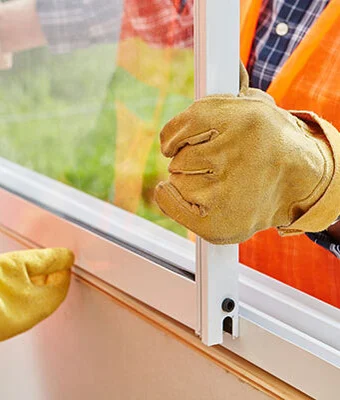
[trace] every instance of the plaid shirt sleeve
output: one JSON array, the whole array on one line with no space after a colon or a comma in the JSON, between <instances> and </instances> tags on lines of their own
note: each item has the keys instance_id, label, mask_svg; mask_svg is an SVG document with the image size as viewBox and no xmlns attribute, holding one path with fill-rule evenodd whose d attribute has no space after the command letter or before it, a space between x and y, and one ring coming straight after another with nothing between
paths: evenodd
<instances>
[{"instance_id":1,"label":"plaid shirt sleeve","mask_svg":"<svg viewBox=\"0 0 340 400\"><path fill-rule=\"evenodd\" d=\"M110 43L118 41L120 34L121 24L123 9L123 0L37 0L37 10L42 28L50 48L53 53L64 53L69 52L75 49L86 48L93 44L100 43Z\"/></svg>"}]
</instances>

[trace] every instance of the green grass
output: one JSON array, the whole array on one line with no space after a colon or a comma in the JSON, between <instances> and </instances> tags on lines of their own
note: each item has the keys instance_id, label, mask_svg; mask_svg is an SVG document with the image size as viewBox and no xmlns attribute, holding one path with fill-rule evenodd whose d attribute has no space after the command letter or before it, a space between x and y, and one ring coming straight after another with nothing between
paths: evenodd
<instances>
[{"instance_id":1,"label":"green grass","mask_svg":"<svg viewBox=\"0 0 340 400\"><path fill-rule=\"evenodd\" d=\"M124 71L115 68L115 45L102 45L64 55L51 55L47 49L40 49L20 54L15 57L13 70L0 72L0 156L67 184L103 200L112 202L114 198L113 185L115 175L119 171L114 171L115 143L115 128L116 120L113 105L115 98L119 98L132 111L146 121L152 114L157 97L157 91L131 79ZM143 185L143 194L137 214L181 235L186 235L186 230L162 214L153 201L150 195L158 180L160 164L164 170L164 160L160 157L158 138L156 137L144 172ZM186 87L188 95L182 96L174 94L168 96L161 118L159 129L167 120L190 104L193 82L192 60L187 57L183 71L187 71L185 77L178 67L173 69L171 82L174 87L178 84Z\"/></svg>"}]
</instances>

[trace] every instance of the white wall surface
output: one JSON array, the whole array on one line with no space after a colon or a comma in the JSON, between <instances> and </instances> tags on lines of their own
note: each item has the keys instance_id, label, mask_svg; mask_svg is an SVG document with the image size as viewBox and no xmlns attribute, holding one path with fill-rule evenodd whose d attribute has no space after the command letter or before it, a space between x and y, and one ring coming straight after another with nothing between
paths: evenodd
<instances>
[{"instance_id":1,"label":"white wall surface","mask_svg":"<svg viewBox=\"0 0 340 400\"><path fill-rule=\"evenodd\" d=\"M0 399L7 400L176 400L265 400L269 397L241 381L192 349L139 317L113 300L105 294L74 277L68 299L54 315L34 329L13 339L0 343ZM18 244L0 234L0 252L18 249Z\"/></svg>"}]
</instances>

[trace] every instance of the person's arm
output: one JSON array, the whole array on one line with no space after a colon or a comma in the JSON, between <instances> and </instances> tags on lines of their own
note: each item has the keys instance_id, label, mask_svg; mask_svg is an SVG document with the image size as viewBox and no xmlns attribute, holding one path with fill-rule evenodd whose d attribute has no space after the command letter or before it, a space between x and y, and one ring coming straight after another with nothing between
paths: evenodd
<instances>
[{"instance_id":1,"label":"person's arm","mask_svg":"<svg viewBox=\"0 0 340 400\"><path fill-rule=\"evenodd\" d=\"M15 0L0 4L0 39L1 51L4 53L12 53L36 47L43 46L46 44L46 39L41 27L36 9L36 0Z\"/></svg>"},{"instance_id":2,"label":"person's arm","mask_svg":"<svg viewBox=\"0 0 340 400\"><path fill-rule=\"evenodd\" d=\"M13 52L24 50L35 47L44 45L46 42L45 38L40 26L35 6L35 0L15 0L5 3L0 3L0 70L10 69L12 66Z\"/></svg>"},{"instance_id":3,"label":"person's arm","mask_svg":"<svg viewBox=\"0 0 340 400\"><path fill-rule=\"evenodd\" d=\"M47 0L36 0L36 11L50 50L54 53L65 53L82 48L86 48L94 44L105 43L115 43L119 41L123 10L123 0L59 0L55 1Z\"/></svg>"},{"instance_id":4,"label":"person's arm","mask_svg":"<svg viewBox=\"0 0 340 400\"><path fill-rule=\"evenodd\" d=\"M65 53L80 48L84 48L97 43L115 42L119 39L123 7L123 0L58 0L54 1L48 0L12 0L5 3L0 3L0 43L1 53L12 53L37 47L48 45L51 51L55 53Z\"/></svg>"},{"instance_id":5,"label":"person's arm","mask_svg":"<svg viewBox=\"0 0 340 400\"><path fill-rule=\"evenodd\" d=\"M338 221L331 225L327 230L331 237L340 245L340 220L338 220Z\"/></svg>"}]
</instances>

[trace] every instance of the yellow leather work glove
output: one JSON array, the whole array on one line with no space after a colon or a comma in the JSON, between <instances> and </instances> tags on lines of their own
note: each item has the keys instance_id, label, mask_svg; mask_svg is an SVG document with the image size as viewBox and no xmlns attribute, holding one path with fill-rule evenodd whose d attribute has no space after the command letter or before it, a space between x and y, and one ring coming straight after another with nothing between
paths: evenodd
<instances>
[{"instance_id":1,"label":"yellow leather work glove","mask_svg":"<svg viewBox=\"0 0 340 400\"><path fill-rule=\"evenodd\" d=\"M282 235L321 231L329 226L340 214L340 134L331 124L311 112L289 112L276 106L274 100L261 90L248 88L248 74L241 68L241 88L238 96L226 95L209 96L195 102L183 112L167 123L161 133L161 148L164 155L173 159L169 165L170 179L157 185L155 197L159 206L164 213L210 242L217 244L239 243L249 238L256 232L272 227L277 227Z\"/></svg>"},{"instance_id":2,"label":"yellow leather work glove","mask_svg":"<svg viewBox=\"0 0 340 400\"><path fill-rule=\"evenodd\" d=\"M54 249L44 249L13 252L0 255L0 341L5 340L23 332L31 328L54 312L66 297L70 282L71 268L74 261L74 257L71 251L61 248Z\"/></svg>"}]
</instances>

